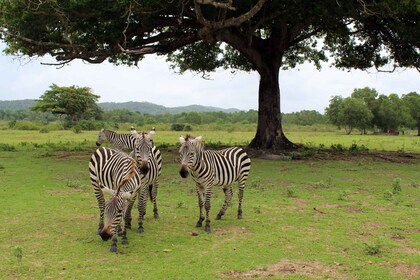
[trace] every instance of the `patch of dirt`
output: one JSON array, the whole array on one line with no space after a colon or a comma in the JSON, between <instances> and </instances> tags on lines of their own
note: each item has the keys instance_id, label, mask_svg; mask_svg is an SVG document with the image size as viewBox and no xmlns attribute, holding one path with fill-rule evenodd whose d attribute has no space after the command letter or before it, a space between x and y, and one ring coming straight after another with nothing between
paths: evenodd
<instances>
[{"instance_id":1,"label":"patch of dirt","mask_svg":"<svg viewBox=\"0 0 420 280\"><path fill-rule=\"evenodd\" d=\"M291 152L277 153L263 152L259 150L247 150L247 153L252 157L261 158L271 160L332 160L351 161L370 160L375 161L386 162L403 163L412 164L420 162L420 153L389 152L372 151L364 152L343 152L320 150L316 150L313 156L306 157L298 153L300 152Z\"/></svg>"},{"instance_id":2,"label":"patch of dirt","mask_svg":"<svg viewBox=\"0 0 420 280\"><path fill-rule=\"evenodd\" d=\"M251 232L248 229L244 227L235 226L231 226L229 227L219 228L214 230L214 235L219 236L231 234L235 235L233 236L240 235Z\"/></svg>"},{"instance_id":3,"label":"patch of dirt","mask_svg":"<svg viewBox=\"0 0 420 280\"><path fill-rule=\"evenodd\" d=\"M405 278L403 279L419 279L420 277L420 265L413 265L401 264L397 264L393 270L395 275L401 275Z\"/></svg>"},{"instance_id":4,"label":"patch of dirt","mask_svg":"<svg viewBox=\"0 0 420 280\"><path fill-rule=\"evenodd\" d=\"M317 261L312 262L298 261L293 261L285 259L275 264L271 264L267 266L257 268L246 272L230 271L227 275L228 278L234 279L255 278L259 278L280 277L288 275L297 275L310 276L316 279L324 279L326 276L329 279L352 279L350 276L346 275L344 267L339 264L335 266L327 266Z\"/></svg>"}]
</instances>

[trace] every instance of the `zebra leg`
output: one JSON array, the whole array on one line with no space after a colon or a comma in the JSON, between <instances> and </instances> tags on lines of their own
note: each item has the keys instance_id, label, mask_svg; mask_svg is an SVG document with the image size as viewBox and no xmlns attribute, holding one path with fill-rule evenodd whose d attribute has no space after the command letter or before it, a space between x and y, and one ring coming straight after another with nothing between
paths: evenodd
<instances>
[{"instance_id":1,"label":"zebra leg","mask_svg":"<svg viewBox=\"0 0 420 280\"><path fill-rule=\"evenodd\" d=\"M121 243L124 244L128 244L128 240L126 235L127 225L127 218L128 216L129 220L128 222L131 229L131 210L134 203L135 199L131 199L133 200L127 200L125 203L126 205L124 209L123 210L122 216L123 220L119 225L118 224L117 231L118 235L122 237L122 239ZM123 224L122 230L121 227L121 223Z\"/></svg>"},{"instance_id":2,"label":"zebra leg","mask_svg":"<svg viewBox=\"0 0 420 280\"><path fill-rule=\"evenodd\" d=\"M230 185L225 187L224 186L223 190L225 194L225 200L223 205L221 209L217 215L215 219L218 220L220 220L223 215L224 215L231 200L233 195L232 187Z\"/></svg>"},{"instance_id":3,"label":"zebra leg","mask_svg":"<svg viewBox=\"0 0 420 280\"><path fill-rule=\"evenodd\" d=\"M131 229L131 224L132 218L131 214L132 210L135 200L135 198L131 200L127 200L127 206L125 210L124 219L124 225L125 229Z\"/></svg>"},{"instance_id":4,"label":"zebra leg","mask_svg":"<svg viewBox=\"0 0 420 280\"><path fill-rule=\"evenodd\" d=\"M199 214L199 219L196 224L196 227L202 227L202 223L204 220L204 213L203 209L204 205L204 197L203 190L201 187L197 186L196 189L198 197L198 203L200 215Z\"/></svg>"},{"instance_id":5,"label":"zebra leg","mask_svg":"<svg viewBox=\"0 0 420 280\"><path fill-rule=\"evenodd\" d=\"M124 227L121 232L121 234L122 238L121 243L125 245L128 244L128 240L126 234L126 228Z\"/></svg>"},{"instance_id":6,"label":"zebra leg","mask_svg":"<svg viewBox=\"0 0 420 280\"><path fill-rule=\"evenodd\" d=\"M115 253L117 250L117 233L115 232L114 236L113 234L112 242L110 248L110 252Z\"/></svg>"},{"instance_id":7,"label":"zebra leg","mask_svg":"<svg viewBox=\"0 0 420 280\"><path fill-rule=\"evenodd\" d=\"M97 199L98 203L99 211L100 211L99 220L98 229L96 234L99 235L102 230L104 226L104 218L105 200L102 191L99 186L95 186L94 189L95 195Z\"/></svg>"},{"instance_id":8,"label":"zebra leg","mask_svg":"<svg viewBox=\"0 0 420 280\"><path fill-rule=\"evenodd\" d=\"M210 222L210 217L209 215L211 207L211 187L208 187L206 190L205 204L206 216L206 220L205 231L209 233L210 232L211 232Z\"/></svg>"},{"instance_id":9,"label":"zebra leg","mask_svg":"<svg viewBox=\"0 0 420 280\"><path fill-rule=\"evenodd\" d=\"M154 207L153 205L154 218L157 219L159 218L158 210L157 205L157 195L158 187L158 183L157 181L153 184L152 191L152 196L151 198L153 202Z\"/></svg>"},{"instance_id":10,"label":"zebra leg","mask_svg":"<svg viewBox=\"0 0 420 280\"><path fill-rule=\"evenodd\" d=\"M237 219L242 219L242 203L244 191L245 185L245 183L242 183L239 187L238 198L239 202L238 206Z\"/></svg>"},{"instance_id":11,"label":"zebra leg","mask_svg":"<svg viewBox=\"0 0 420 280\"><path fill-rule=\"evenodd\" d=\"M143 233L144 231L143 223L144 217L146 213L147 194L147 190L145 189L140 189L138 195L138 209L139 213L138 222L138 233Z\"/></svg>"}]
</instances>

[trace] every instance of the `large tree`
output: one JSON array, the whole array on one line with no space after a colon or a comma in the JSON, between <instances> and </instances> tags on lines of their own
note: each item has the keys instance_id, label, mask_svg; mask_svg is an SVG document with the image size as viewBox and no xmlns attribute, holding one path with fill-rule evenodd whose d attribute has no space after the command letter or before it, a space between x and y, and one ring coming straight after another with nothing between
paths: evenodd
<instances>
[{"instance_id":1,"label":"large tree","mask_svg":"<svg viewBox=\"0 0 420 280\"><path fill-rule=\"evenodd\" d=\"M49 112L60 115L65 115L70 122L75 122L82 118L97 117L102 113L102 109L95 103L100 99L98 95L93 94L91 89L87 87L79 87L75 86L65 87L61 87L53 83L48 90L38 99L36 104L30 108L32 111L45 112Z\"/></svg>"},{"instance_id":2,"label":"large tree","mask_svg":"<svg viewBox=\"0 0 420 280\"><path fill-rule=\"evenodd\" d=\"M11 54L23 54L34 56L52 55L60 63L65 64L75 59L82 59L91 63L101 63L107 59L111 62L130 65L138 63L146 54L155 53L169 56L169 60L182 71L191 70L206 73L221 67L258 72L260 76L258 122L257 133L249 146L256 148L273 148L288 149L296 146L285 137L281 124L279 74L281 68L293 67L306 61L311 61L319 68L321 62L327 60L327 56L333 58L333 65L339 68L367 69L373 67L379 68L390 64L396 67L420 67L419 43L420 39L420 0L397 1L393 0L240 0L185 0L163 1L159 0L139 1L133 0L101 1L77 0L67 1L45 0L0 0L0 31L8 46L7 52Z\"/></svg>"},{"instance_id":3,"label":"large tree","mask_svg":"<svg viewBox=\"0 0 420 280\"><path fill-rule=\"evenodd\" d=\"M402 99L405 104L409 109L411 116L413 120L413 127L416 127L418 132L416 136L420 136L420 95L416 92L411 92L402 96Z\"/></svg>"}]
</instances>

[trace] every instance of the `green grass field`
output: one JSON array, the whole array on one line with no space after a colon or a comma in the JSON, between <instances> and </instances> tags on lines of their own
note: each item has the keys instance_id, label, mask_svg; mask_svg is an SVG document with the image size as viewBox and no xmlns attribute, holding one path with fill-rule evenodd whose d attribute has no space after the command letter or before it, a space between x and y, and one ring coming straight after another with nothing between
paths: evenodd
<instances>
[{"instance_id":1,"label":"green grass field","mask_svg":"<svg viewBox=\"0 0 420 280\"><path fill-rule=\"evenodd\" d=\"M252 158L252 169L245 191L243 220L236 220L237 196L221 221L212 220L212 233L208 234L194 226L198 218L197 200L192 179L182 179L178 174L179 167L177 149L173 147L162 149L164 161L158 196L159 220L153 219L151 202L148 203L144 234L139 235L134 227L128 234L129 245L118 244L118 253L109 253L110 242L104 242L96 234L98 215L96 200L89 184L88 161L95 148L96 132L84 132L80 134L64 131L46 133L2 130L0 134L0 220L2 227L0 234L0 279L243 279L267 278L274 279L420 279L420 227L419 218L420 186L419 157L412 158L403 163L392 163L365 156L332 161L318 160L274 161ZM291 132L289 137L294 141L313 145L350 144L363 142L370 150L420 152L418 140L413 136L361 136L338 137L334 132ZM193 132L203 135L207 142L232 145L248 143L254 133L241 133ZM175 145L180 133L158 131L154 142ZM223 201L223 191L214 187L211 215L214 219Z\"/></svg>"}]
</instances>

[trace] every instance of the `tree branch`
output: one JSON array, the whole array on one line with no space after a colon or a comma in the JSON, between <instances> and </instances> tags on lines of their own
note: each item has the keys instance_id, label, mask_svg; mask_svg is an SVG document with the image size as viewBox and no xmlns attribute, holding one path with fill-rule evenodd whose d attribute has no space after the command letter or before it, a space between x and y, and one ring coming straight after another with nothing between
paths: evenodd
<instances>
[{"instance_id":1,"label":"tree branch","mask_svg":"<svg viewBox=\"0 0 420 280\"><path fill-rule=\"evenodd\" d=\"M204 38L218 30L226 28L240 25L244 22L252 18L255 14L259 12L266 2L268 0L259 0L248 12L237 17L233 17L228 19L224 19L220 21L212 21L208 20L203 16L200 4L200 0L194 0L194 4L196 15L197 21L204 26L198 31L200 37Z\"/></svg>"}]
</instances>

